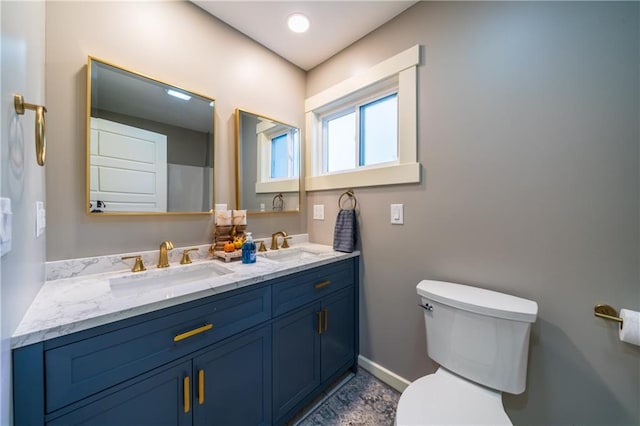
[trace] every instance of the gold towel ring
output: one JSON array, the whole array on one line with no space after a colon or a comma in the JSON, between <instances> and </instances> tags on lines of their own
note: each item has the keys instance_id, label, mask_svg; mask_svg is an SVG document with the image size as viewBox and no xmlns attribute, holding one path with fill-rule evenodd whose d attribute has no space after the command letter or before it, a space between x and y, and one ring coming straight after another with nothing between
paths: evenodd
<instances>
[{"instance_id":1,"label":"gold towel ring","mask_svg":"<svg viewBox=\"0 0 640 426\"><path fill-rule=\"evenodd\" d=\"M341 194L339 198L338 203L339 209L342 209L342 200L344 196L348 196L353 202L353 206L352 208L354 211L357 207L357 200L354 194L353 190L348 190Z\"/></svg>"},{"instance_id":2,"label":"gold towel ring","mask_svg":"<svg viewBox=\"0 0 640 426\"><path fill-rule=\"evenodd\" d=\"M46 137L45 114L47 110L45 106L31 104L24 102L23 96L15 93L14 98L14 108L17 114L22 115L25 113L25 109L33 110L36 112L35 125L35 139L36 159L39 166L44 166L46 153Z\"/></svg>"}]
</instances>

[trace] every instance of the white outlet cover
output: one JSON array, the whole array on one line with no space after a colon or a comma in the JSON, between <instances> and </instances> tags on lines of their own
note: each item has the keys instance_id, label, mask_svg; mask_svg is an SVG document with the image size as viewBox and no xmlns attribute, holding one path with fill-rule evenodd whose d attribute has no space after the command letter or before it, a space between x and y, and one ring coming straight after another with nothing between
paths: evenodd
<instances>
[{"instance_id":1,"label":"white outlet cover","mask_svg":"<svg viewBox=\"0 0 640 426\"><path fill-rule=\"evenodd\" d=\"M44 232L46 225L46 212L44 208L44 203L41 201L36 201L36 238L41 236Z\"/></svg>"},{"instance_id":2,"label":"white outlet cover","mask_svg":"<svg viewBox=\"0 0 640 426\"><path fill-rule=\"evenodd\" d=\"M313 205L313 219L316 220L324 220L324 204L321 204L317 205Z\"/></svg>"},{"instance_id":3,"label":"white outlet cover","mask_svg":"<svg viewBox=\"0 0 640 426\"><path fill-rule=\"evenodd\" d=\"M2 197L4 198L0 198L0 257L11 251L12 245L12 222L11 199Z\"/></svg>"}]
</instances>

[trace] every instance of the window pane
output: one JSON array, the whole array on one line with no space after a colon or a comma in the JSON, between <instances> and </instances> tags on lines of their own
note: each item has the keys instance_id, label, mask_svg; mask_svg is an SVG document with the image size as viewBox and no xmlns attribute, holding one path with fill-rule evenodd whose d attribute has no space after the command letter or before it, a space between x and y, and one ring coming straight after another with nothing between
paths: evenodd
<instances>
[{"instance_id":1,"label":"window pane","mask_svg":"<svg viewBox=\"0 0 640 426\"><path fill-rule=\"evenodd\" d=\"M388 162L397 160L397 135L398 131L397 94L393 94L360 107L360 127L361 131L360 140L360 154L359 165L361 166Z\"/></svg>"},{"instance_id":2,"label":"window pane","mask_svg":"<svg viewBox=\"0 0 640 426\"><path fill-rule=\"evenodd\" d=\"M289 177L299 177L300 167L300 161L297 159L300 159L300 154L299 139L297 130L294 130L293 132L291 156L290 160L291 164L292 171Z\"/></svg>"},{"instance_id":3,"label":"window pane","mask_svg":"<svg viewBox=\"0 0 640 426\"><path fill-rule=\"evenodd\" d=\"M285 178L288 174L288 158L287 135L284 134L271 139L271 165L270 178Z\"/></svg>"},{"instance_id":4,"label":"window pane","mask_svg":"<svg viewBox=\"0 0 640 426\"><path fill-rule=\"evenodd\" d=\"M330 172L352 169L356 167L355 161L356 157L355 128L355 111L327 121L326 147L327 151L327 171Z\"/></svg>"}]
</instances>

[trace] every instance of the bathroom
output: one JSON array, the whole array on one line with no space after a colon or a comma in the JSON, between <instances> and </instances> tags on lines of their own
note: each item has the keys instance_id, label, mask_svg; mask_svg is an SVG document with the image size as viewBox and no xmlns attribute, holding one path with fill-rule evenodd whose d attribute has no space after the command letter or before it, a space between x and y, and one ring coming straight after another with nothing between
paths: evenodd
<instances>
[{"instance_id":1,"label":"bathroom","mask_svg":"<svg viewBox=\"0 0 640 426\"><path fill-rule=\"evenodd\" d=\"M317 67L302 70L188 2L56 2L26 4L2 2L3 125L8 122L10 82L5 80L5 69L25 70L36 82L16 79L27 101L47 104L47 167L38 169L27 146L24 202L46 201L46 235L22 245L15 237L13 252L2 258L2 376L0 424L9 424L11 400L8 377L11 362L6 342L43 283L43 262L157 249L159 242L170 239L176 247L208 243L209 216L97 217L85 214L86 61L89 54L216 98L215 201L233 204L235 197L234 109L244 108L305 128L305 99L417 44L422 48L418 72L418 161L421 166L420 183L354 188L360 208L361 261L359 355L409 382L436 369L425 353L424 323L414 286L426 278L471 284L535 300L539 306L538 318L532 329L526 392L504 397L505 409L514 424L533 425L570 424L640 424L640 349L619 341L615 325L593 316L593 305L604 302L618 308L640 309L640 165L639 137L640 7L636 2L419 2ZM248 217L253 234L263 237L283 228L290 234L308 233L311 241L331 245L338 198L345 188L300 193L301 212ZM23 20L30 45L12 45L6 35L16 14ZM4 60L7 53L23 51L42 53L40 68ZM404 204L404 225L389 224L389 204ZM5 160L6 126L2 126L2 189L9 185ZM312 205L325 205L325 220L313 220ZM33 234L32 207L28 207L24 229ZM14 206L14 227L23 223L16 214Z\"/></svg>"}]
</instances>

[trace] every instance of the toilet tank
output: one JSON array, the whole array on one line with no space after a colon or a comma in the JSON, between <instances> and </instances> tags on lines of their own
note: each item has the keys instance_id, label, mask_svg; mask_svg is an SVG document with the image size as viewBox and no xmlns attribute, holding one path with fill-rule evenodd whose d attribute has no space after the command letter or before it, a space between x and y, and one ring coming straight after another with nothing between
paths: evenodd
<instances>
[{"instance_id":1,"label":"toilet tank","mask_svg":"<svg viewBox=\"0 0 640 426\"><path fill-rule=\"evenodd\" d=\"M515 394L519 394L525 391L530 329L537 316L537 303L529 300L493 291L470 286L439 281L423 280L417 286L417 292L421 296L426 325L427 347L429 357L445 368L463 377L490 388Z\"/></svg>"}]
</instances>

